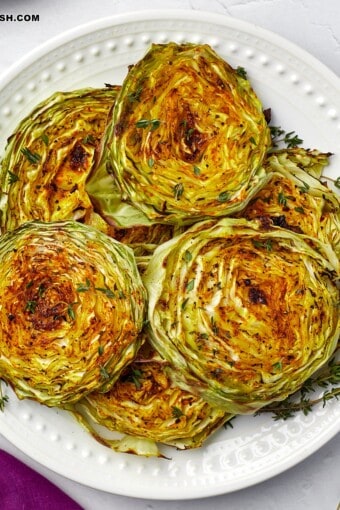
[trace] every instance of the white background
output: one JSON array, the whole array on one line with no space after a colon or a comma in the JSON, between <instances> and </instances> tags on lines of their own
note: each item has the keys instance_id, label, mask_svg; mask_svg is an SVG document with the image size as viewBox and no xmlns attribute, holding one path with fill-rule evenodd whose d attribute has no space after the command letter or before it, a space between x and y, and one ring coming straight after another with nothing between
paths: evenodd
<instances>
[{"instance_id":1,"label":"white background","mask_svg":"<svg viewBox=\"0 0 340 510\"><path fill-rule=\"evenodd\" d=\"M95 19L131 11L150 9L183 9L206 10L231 16L253 23L272 31L299 45L317 58L340 77L340 0L161 0L0 0L0 14L39 14L39 22L23 22L19 23L0 22L0 74L4 73L16 61L48 39L66 30ZM202 500L172 501L150 501L117 496L88 488L68 480L48 470L27 457L0 436L0 447L12 453L55 483L87 510L194 510L212 509L221 510L336 510L340 501L340 439L339 434L320 450L301 463L286 472L258 485L234 493Z\"/></svg>"}]
</instances>

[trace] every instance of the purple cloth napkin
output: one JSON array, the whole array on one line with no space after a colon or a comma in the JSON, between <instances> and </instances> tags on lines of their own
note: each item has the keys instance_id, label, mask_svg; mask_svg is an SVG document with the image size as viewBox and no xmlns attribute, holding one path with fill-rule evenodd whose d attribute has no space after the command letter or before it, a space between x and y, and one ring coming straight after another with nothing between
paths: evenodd
<instances>
[{"instance_id":1,"label":"purple cloth napkin","mask_svg":"<svg viewBox=\"0 0 340 510\"><path fill-rule=\"evenodd\" d=\"M0 510L84 510L78 504L48 480L5 451L0 450Z\"/></svg>"}]
</instances>

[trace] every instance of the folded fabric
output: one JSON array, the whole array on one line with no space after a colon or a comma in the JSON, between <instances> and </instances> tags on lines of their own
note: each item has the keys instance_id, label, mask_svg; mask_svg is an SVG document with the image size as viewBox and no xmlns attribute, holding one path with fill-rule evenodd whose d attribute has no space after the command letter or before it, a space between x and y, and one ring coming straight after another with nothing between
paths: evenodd
<instances>
[{"instance_id":1,"label":"folded fabric","mask_svg":"<svg viewBox=\"0 0 340 510\"><path fill-rule=\"evenodd\" d=\"M84 510L79 505L52 483L41 475L5 451L0 450L0 510Z\"/></svg>"}]
</instances>

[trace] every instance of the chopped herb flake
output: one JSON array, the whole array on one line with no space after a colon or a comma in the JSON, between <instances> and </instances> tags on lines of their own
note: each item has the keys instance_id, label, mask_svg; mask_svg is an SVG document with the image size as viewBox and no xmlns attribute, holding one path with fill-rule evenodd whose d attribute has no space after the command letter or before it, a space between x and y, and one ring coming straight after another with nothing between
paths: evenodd
<instances>
[{"instance_id":1,"label":"chopped herb flake","mask_svg":"<svg viewBox=\"0 0 340 510\"><path fill-rule=\"evenodd\" d=\"M236 69L236 71L237 75L241 77L242 78L247 79L247 73L244 67L240 66L239 65Z\"/></svg>"},{"instance_id":2,"label":"chopped herb flake","mask_svg":"<svg viewBox=\"0 0 340 510\"><path fill-rule=\"evenodd\" d=\"M287 198L283 192L279 192L278 197L278 203L281 205L286 206L287 204Z\"/></svg>"},{"instance_id":3,"label":"chopped herb flake","mask_svg":"<svg viewBox=\"0 0 340 510\"><path fill-rule=\"evenodd\" d=\"M176 406L172 406L172 413L173 417L177 419L184 415L181 409Z\"/></svg>"},{"instance_id":4,"label":"chopped herb flake","mask_svg":"<svg viewBox=\"0 0 340 510\"><path fill-rule=\"evenodd\" d=\"M195 279L191 279L187 284L186 286L186 290L189 291L193 290L195 282Z\"/></svg>"},{"instance_id":5,"label":"chopped herb flake","mask_svg":"<svg viewBox=\"0 0 340 510\"><path fill-rule=\"evenodd\" d=\"M42 297L46 289L44 285L45 284L40 284L38 288L38 294L39 298Z\"/></svg>"},{"instance_id":6,"label":"chopped herb flake","mask_svg":"<svg viewBox=\"0 0 340 510\"><path fill-rule=\"evenodd\" d=\"M184 310L185 310L187 304L189 300L189 298L186 298L182 303L181 307L183 311Z\"/></svg>"},{"instance_id":7,"label":"chopped herb flake","mask_svg":"<svg viewBox=\"0 0 340 510\"><path fill-rule=\"evenodd\" d=\"M309 191L310 187L308 183L304 182L303 181L303 186L299 187L301 193L307 193Z\"/></svg>"},{"instance_id":8,"label":"chopped herb flake","mask_svg":"<svg viewBox=\"0 0 340 510\"><path fill-rule=\"evenodd\" d=\"M130 374L129 375L128 380L134 383L136 387L136 389L140 389L142 385L141 380L143 376L143 372L141 370L137 369L132 369Z\"/></svg>"},{"instance_id":9,"label":"chopped herb flake","mask_svg":"<svg viewBox=\"0 0 340 510\"><path fill-rule=\"evenodd\" d=\"M184 187L182 183L179 183L175 185L173 189L174 191L174 196L177 201L181 196L182 196L184 191Z\"/></svg>"},{"instance_id":10,"label":"chopped herb flake","mask_svg":"<svg viewBox=\"0 0 340 510\"><path fill-rule=\"evenodd\" d=\"M10 184L12 184L18 181L19 179L18 175L10 171L8 171L8 179Z\"/></svg>"},{"instance_id":11,"label":"chopped herb flake","mask_svg":"<svg viewBox=\"0 0 340 510\"><path fill-rule=\"evenodd\" d=\"M40 137L40 138L46 146L49 144L49 139L47 135L46 134L42 134Z\"/></svg>"},{"instance_id":12,"label":"chopped herb flake","mask_svg":"<svg viewBox=\"0 0 340 510\"><path fill-rule=\"evenodd\" d=\"M34 313L36 309L37 303L37 302L33 300L28 300L26 304L25 311L28 311L30 313Z\"/></svg>"},{"instance_id":13,"label":"chopped herb flake","mask_svg":"<svg viewBox=\"0 0 340 510\"><path fill-rule=\"evenodd\" d=\"M85 136L82 141L86 146L86 144L91 145L95 145L96 140L92 134L89 134Z\"/></svg>"},{"instance_id":14,"label":"chopped herb flake","mask_svg":"<svg viewBox=\"0 0 340 510\"><path fill-rule=\"evenodd\" d=\"M107 288L95 287L95 290L99 291L106 295L106 296L110 298L114 298L115 296L114 292L111 289Z\"/></svg>"},{"instance_id":15,"label":"chopped herb flake","mask_svg":"<svg viewBox=\"0 0 340 510\"><path fill-rule=\"evenodd\" d=\"M75 320L75 313L73 307L74 304L77 304L75 303L72 303L68 305L67 309L67 313L69 317L71 320Z\"/></svg>"},{"instance_id":16,"label":"chopped herb flake","mask_svg":"<svg viewBox=\"0 0 340 510\"><path fill-rule=\"evenodd\" d=\"M251 241L256 248L264 248L268 251L271 251L273 247L273 243L271 239L270 239L263 241L257 240L255 239Z\"/></svg>"},{"instance_id":17,"label":"chopped herb flake","mask_svg":"<svg viewBox=\"0 0 340 510\"><path fill-rule=\"evenodd\" d=\"M272 367L275 371L281 371L282 369L282 363L283 362L279 361L278 362L273 364Z\"/></svg>"},{"instance_id":18,"label":"chopped herb flake","mask_svg":"<svg viewBox=\"0 0 340 510\"><path fill-rule=\"evenodd\" d=\"M221 192L218 197L218 201L222 203L227 202L229 198L229 193L225 191L223 192Z\"/></svg>"},{"instance_id":19,"label":"chopped herb flake","mask_svg":"<svg viewBox=\"0 0 340 510\"><path fill-rule=\"evenodd\" d=\"M79 292L85 292L89 290L91 285L89 278L88 280L87 278L85 283L79 283L77 286L76 291Z\"/></svg>"},{"instance_id":20,"label":"chopped herb flake","mask_svg":"<svg viewBox=\"0 0 340 510\"><path fill-rule=\"evenodd\" d=\"M41 158L41 156L40 155L36 153L32 153L27 147L21 149L21 152L29 162L33 164L37 164L40 162Z\"/></svg>"},{"instance_id":21,"label":"chopped herb flake","mask_svg":"<svg viewBox=\"0 0 340 510\"><path fill-rule=\"evenodd\" d=\"M137 102L141 101L140 100L140 97L143 89L141 88L143 87L139 87L136 91L131 93L127 96L130 103Z\"/></svg>"},{"instance_id":22,"label":"chopped herb flake","mask_svg":"<svg viewBox=\"0 0 340 510\"><path fill-rule=\"evenodd\" d=\"M135 123L137 124L135 124L137 128L142 128L144 129L149 127L151 131L152 131L158 128L160 124L160 120L156 119L140 119L140 120Z\"/></svg>"}]
</instances>

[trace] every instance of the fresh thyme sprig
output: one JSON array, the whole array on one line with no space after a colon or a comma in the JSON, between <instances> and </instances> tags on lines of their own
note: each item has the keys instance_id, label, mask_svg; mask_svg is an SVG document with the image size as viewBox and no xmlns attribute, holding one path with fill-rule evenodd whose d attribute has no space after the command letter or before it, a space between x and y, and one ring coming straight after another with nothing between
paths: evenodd
<instances>
[{"instance_id":1,"label":"fresh thyme sprig","mask_svg":"<svg viewBox=\"0 0 340 510\"><path fill-rule=\"evenodd\" d=\"M293 148L298 146L302 144L303 140L293 131L287 133L285 130L280 127L276 126L270 126L270 130L272 138L273 147L277 147L280 143L284 143L288 148Z\"/></svg>"},{"instance_id":2,"label":"fresh thyme sprig","mask_svg":"<svg viewBox=\"0 0 340 510\"><path fill-rule=\"evenodd\" d=\"M310 378L305 382L300 391L282 401L271 404L257 411L256 415L264 413L272 413L274 420L285 420L294 416L296 412L301 412L305 415L309 414L315 405L321 403L325 406L328 401L334 398L340 398L340 387L335 385L340 384L340 362L332 358L325 369L318 374ZM312 399L308 396L315 391L318 387L325 389L324 393L319 397Z\"/></svg>"},{"instance_id":3,"label":"fresh thyme sprig","mask_svg":"<svg viewBox=\"0 0 340 510\"><path fill-rule=\"evenodd\" d=\"M313 409L314 406L319 403L323 403L324 406L327 401L334 398L338 399L340 396L340 388L335 388L332 390L326 391L322 396L316 399L309 399L305 397L301 397L299 401L295 402L290 398L287 399L279 403L268 406L260 410L255 414L261 414L265 412L271 412L275 421L281 420L286 420L295 416L296 412L301 412L305 415L309 414Z\"/></svg>"}]
</instances>

